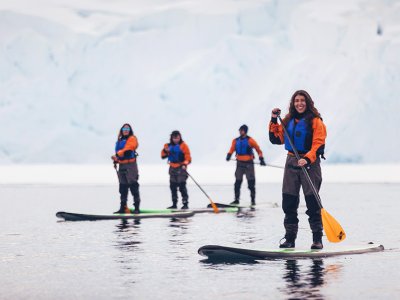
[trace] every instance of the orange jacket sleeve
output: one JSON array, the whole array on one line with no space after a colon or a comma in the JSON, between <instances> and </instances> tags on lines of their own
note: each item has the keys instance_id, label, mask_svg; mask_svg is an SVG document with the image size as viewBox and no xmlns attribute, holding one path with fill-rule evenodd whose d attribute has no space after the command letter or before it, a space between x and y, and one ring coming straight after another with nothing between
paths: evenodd
<instances>
[{"instance_id":1,"label":"orange jacket sleeve","mask_svg":"<svg viewBox=\"0 0 400 300\"><path fill-rule=\"evenodd\" d=\"M183 164L187 165L190 164L192 159L191 158L190 150L187 144L186 143L182 143L180 147L182 151L184 154L184 160Z\"/></svg>"},{"instance_id":2,"label":"orange jacket sleeve","mask_svg":"<svg viewBox=\"0 0 400 300\"><path fill-rule=\"evenodd\" d=\"M325 141L327 134L326 127L325 125L320 118L315 118L314 117L312 126L313 134L313 138L312 143L311 150L304 155L304 157L309 159L312 164L316 159L317 157L317 152L320 147L324 145L325 145Z\"/></svg>"},{"instance_id":3,"label":"orange jacket sleeve","mask_svg":"<svg viewBox=\"0 0 400 300\"><path fill-rule=\"evenodd\" d=\"M125 152L129 150L134 151L138 148L138 142L136 136L130 136L127 140L126 144L125 144L124 148L118 151L117 154L119 157L123 157Z\"/></svg>"},{"instance_id":4,"label":"orange jacket sleeve","mask_svg":"<svg viewBox=\"0 0 400 300\"><path fill-rule=\"evenodd\" d=\"M230 149L228 152L231 156L235 150L236 146L236 139L233 139Z\"/></svg>"},{"instance_id":5,"label":"orange jacket sleeve","mask_svg":"<svg viewBox=\"0 0 400 300\"><path fill-rule=\"evenodd\" d=\"M161 151L161 158L164 159L168 157L168 152L167 154L165 150L168 149L169 145L166 143Z\"/></svg>"},{"instance_id":6,"label":"orange jacket sleeve","mask_svg":"<svg viewBox=\"0 0 400 300\"><path fill-rule=\"evenodd\" d=\"M276 123L276 119L274 119L275 121L270 120L272 121L269 124L269 138L271 143L274 144L283 144L284 142L284 131L281 124Z\"/></svg>"},{"instance_id":7,"label":"orange jacket sleeve","mask_svg":"<svg viewBox=\"0 0 400 300\"><path fill-rule=\"evenodd\" d=\"M249 145L253 148L255 149L258 154L259 158L262 158L263 156L263 154L259 146L256 141L252 138L250 136L249 141Z\"/></svg>"}]
</instances>

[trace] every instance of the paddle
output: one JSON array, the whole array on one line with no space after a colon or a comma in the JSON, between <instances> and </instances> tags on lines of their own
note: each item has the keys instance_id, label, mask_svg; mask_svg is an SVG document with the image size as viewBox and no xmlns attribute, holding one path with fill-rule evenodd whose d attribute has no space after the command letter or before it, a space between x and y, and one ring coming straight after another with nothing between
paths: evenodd
<instances>
[{"instance_id":1,"label":"paddle","mask_svg":"<svg viewBox=\"0 0 400 300\"><path fill-rule=\"evenodd\" d=\"M301 168L311 187L314 195L319 206L321 210L321 214L323 226L324 230L329 241L335 243L343 241L346 237L345 231L343 229L336 219L329 214L323 207L322 204L321 199L305 167L301 165ZM295 155L298 161L301 159L296 148L295 147L291 138L287 131L287 130L279 114L276 114L281 124Z\"/></svg>"},{"instance_id":2,"label":"paddle","mask_svg":"<svg viewBox=\"0 0 400 300\"><path fill-rule=\"evenodd\" d=\"M218 207L216 205L204 190L196 181L187 171L185 168L184 170L186 173L193 181L205 195L208 198L215 213L218 213L219 211Z\"/></svg>"},{"instance_id":3,"label":"paddle","mask_svg":"<svg viewBox=\"0 0 400 300\"><path fill-rule=\"evenodd\" d=\"M284 169L284 167L276 165L266 163L266 166L277 168ZM253 164L260 165L261 165L260 163L256 162L253 161ZM229 161L239 161L236 159L232 159Z\"/></svg>"},{"instance_id":4,"label":"paddle","mask_svg":"<svg viewBox=\"0 0 400 300\"><path fill-rule=\"evenodd\" d=\"M117 163L115 162L113 163L114 167L114 168L116 172L118 179L118 180L120 184L120 180L119 173L117 167Z\"/></svg>"}]
</instances>

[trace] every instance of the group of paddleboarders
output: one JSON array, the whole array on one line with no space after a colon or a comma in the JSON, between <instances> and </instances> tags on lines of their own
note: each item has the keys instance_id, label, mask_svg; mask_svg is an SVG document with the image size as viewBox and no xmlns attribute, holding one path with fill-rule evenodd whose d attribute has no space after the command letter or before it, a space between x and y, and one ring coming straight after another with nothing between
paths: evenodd
<instances>
[{"instance_id":1,"label":"group of paddleboarders","mask_svg":"<svg viewBox=\"0 0 400 300\"><path fill-rule=\"evenodd\" d=\"M312 187L301 168L306 167L308 175L318 193L322 180L320 162L320 157L324 158L324 151L326 135L326 128L318 111L315 107L311 97L305 90L297 90L291 98L288 111L284 118L280 119L280 108L273 108L269 125L269 139L272 144L284 145L288 152L285 165L282 188L282 208L285 215L284 220L285 235L284 242L280 244L280 248L294 248L298 230L298 210L300 198L300 187L302 187L305 198L310 227L313 235L312 249L323 249L322 239L323 229L321 215L321 208ZM115 149L115 153L112 157L115 165L120 164L118 169L120 200L120 209L114 213L130 213L127 204L128 191L131 191L134 201L134 213L139 213L140 199L137 160L136 162L138 142L129 124L124 124L120 129ZM234 200L230 205L238 205L240 201L240 190L243 180L243 176L246 175L252 205L256 205L256 196L254 162L255 157L254 150L258 155L261 166L266 166L263 154L258 144L252 137L248 136L248 126L242 125L239 129L240 136L234 139L225 159L229 162L234 152L236 156L236 165L234 189ZM177 209L178 197L178 189L181 194L183 205L180 209L188 209L189 197L186 184L188 178L187 167L191 162L190 150L179 131L173 131L170 136L170 142L166 143L161 151L161 159L168 159L172 204L168 209ZM296 157L298 153L300 160Z\"/></svg>"}]
</instances>

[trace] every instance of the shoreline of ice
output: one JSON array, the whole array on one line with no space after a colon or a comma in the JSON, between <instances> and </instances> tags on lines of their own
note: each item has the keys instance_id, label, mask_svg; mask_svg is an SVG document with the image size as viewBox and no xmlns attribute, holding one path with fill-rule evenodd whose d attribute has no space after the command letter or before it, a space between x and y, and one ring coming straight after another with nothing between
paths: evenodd
<instances>
[{"instance_id":1,"label":"shoreline of ice","mask_svg":"<svg viewBox=\"0 0 400 300\"><path fill-rule=\"evenodd\" d=\"M0 185L22 185L26 184L49 185L112 185L117 184L117 177L112 165L83 165L72 164L68 165L4 165L0 166ZM396 164L390 165L386 164L366 165L346 164L322 165L323 181L326 183L400 183L400 164ZM193 177L201 184L214 185L218 185L233 184L234 178L235 164L228 164L224 165L219 164L213 165L190 166L188 170ZM139 164L140 184L149 185L163 185L169 182L167 165ZM277 168L256 166L257 183L282 183L283 170ZM189 178L189 184L194 184Z\"/></svg>"}]
</instances>

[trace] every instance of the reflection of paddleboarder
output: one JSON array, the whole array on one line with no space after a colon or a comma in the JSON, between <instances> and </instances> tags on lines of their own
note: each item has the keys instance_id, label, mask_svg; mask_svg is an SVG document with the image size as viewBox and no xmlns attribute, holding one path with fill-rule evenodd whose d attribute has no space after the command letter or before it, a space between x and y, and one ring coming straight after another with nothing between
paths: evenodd
<instances>
[{"instance_id":1,"label":"reflection of paddleboarder","mask_svg":"<svg viewBox=\"0 0 400 300\"><path fill-rule=\"evenodd\" d=\"M118 176L119 178L120 206L119 210L114 213L131 213L127 206L128 191L131 190L134 200L134 212L135 214L139 213L140 199L138 178L139 176L137 163L136 159L137 155L136 150L138 147L138 142L136 137L133 133L131 126L128 124L124 124L119 131L118 138L115 148L115 154L111 157L115 164L119 164Z\"/></svg>"},{"instance_id":2,"label":"reflection of paddleboarder","mask_svg":"<svg viewBox=\"0 0 400 300\"><path fill-rule=\"evenodd\" d=\"M269 137L272 144L284 144L288 153L285 166L282 193L282 207L285 214L284 222L285 230L285 241L279 246L282 248L294 248L298 230L298 212L300 187L302 187L304 194L307 207L306 213L309 217L309 222L313 235L313 240L312 249L322 249L322 230L321 209L311 187L301 167L306 167L308 170L308 174L317 191L320 189L322 179L319 156L323 156L325 144L326 132L326 128L318 111L314 106L314 103L310 95L306 91L300 90L294 93L290 102L289 111L283 119L283 124L277 123L277 118L280 113L280 109L276 108L272 111L271 121L269 127ZM284 125L292 141L300 156L299 160L295 157L294 150L289 139L284 133L283 125Z\"/></svg>"},{"instance_id":3,"label":"reflection of paddleboarder","mask_svg":"<svg viewBox=\"0 0 400 300\"><path fill-rule=\"evenodd\" d=\"M285 263L286 272L283 277L287 282L287 286L284 290L288 295L291 299L310 298L323 299L322 295L320 294L320 290L315 288L323 285L324 281L324 275L325 271L323 261L322 259L311 259L312 264L308 272L301 272L299 264L297 260L287 260Z\"/></svg>"}]
</instances>

